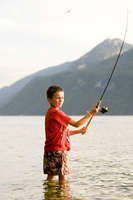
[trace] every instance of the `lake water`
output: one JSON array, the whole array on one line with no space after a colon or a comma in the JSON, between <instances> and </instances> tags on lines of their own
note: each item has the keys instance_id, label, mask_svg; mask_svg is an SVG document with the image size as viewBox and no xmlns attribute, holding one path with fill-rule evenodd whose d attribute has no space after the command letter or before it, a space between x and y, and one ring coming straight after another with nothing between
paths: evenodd
<instances>
[{"instance_id":1,"label":"lake water","mask_svg":"<svg viewBox=\"0 0 133 200\"><path fill-rule=\"evenodd\" d=\"M89 127L86 135L75 135L71 137L71 146L72 148L69 154L70 161L71 173L68 177L69 180L67 185L62 187L57 184L55 185L50 185L45 181L46 177L42 171L42 163L44 139L44 121L43 117L0 117L0 200L42 200L47 199L70 200L133 200L133 116L104 116L95 117ZM80 116L72 118L79 119Z\"/></svg>"}]
</instances>

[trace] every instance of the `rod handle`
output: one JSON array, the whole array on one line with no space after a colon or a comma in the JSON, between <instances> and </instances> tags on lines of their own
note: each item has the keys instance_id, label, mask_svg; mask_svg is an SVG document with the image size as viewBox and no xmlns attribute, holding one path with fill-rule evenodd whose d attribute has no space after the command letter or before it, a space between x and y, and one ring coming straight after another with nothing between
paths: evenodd
<instances>
[{"instance_id":1,"label":"rod handle","mask_svg":"<svg viewBox=\"0 0 133 200\"><path fill-rule=\"evenodd\" d=\"M100 106L101 102L101 100L99 100L96 105L96 109L97 108Z\"/></svg>"}]
</instances>

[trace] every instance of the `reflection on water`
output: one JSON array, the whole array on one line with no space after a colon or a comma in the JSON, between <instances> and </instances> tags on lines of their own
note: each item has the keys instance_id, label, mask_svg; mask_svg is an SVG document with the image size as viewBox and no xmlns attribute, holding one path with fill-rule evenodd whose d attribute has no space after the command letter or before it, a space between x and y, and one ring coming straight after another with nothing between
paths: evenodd
<instances>
[{"instance_id":1,"label":"reflection on water","mask_svg":"<svg viewBox=\"0 0 133 200\"><path fill-rule=\"evenodd\" d=\"M43 186L44 195L44 199L42 200L84 200L79 198L78 199L76 198L72 198L71 194L70 193L70 186L67 182L67 184L63 184L61 185L58 183L53 181L53 182L44 181Z\"/></svg>"},{"instance_id":2,"label":"reflection on water","mask_svg":"<svg viewBox=\"0 0 133 200\"><path fill-rule=\"evenodd\" d=\"M51 181L52 182L45 181L43 185L44 193L44 200L48 200L52 199L57 200L70 200L71 198L69 192L69 186L68 184L60 185L56 182L54 180L53 182Z\"/></svg>"}]
</instances>

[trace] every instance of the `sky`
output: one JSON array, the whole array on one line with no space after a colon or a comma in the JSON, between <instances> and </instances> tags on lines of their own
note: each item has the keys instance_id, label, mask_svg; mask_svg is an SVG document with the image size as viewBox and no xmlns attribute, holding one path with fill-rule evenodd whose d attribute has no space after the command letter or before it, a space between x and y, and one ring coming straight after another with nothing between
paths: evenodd
<instances>
[{"instance_id":1,"label":"sky","mask_svg":"<svg viewBox=\"0 0 133 200\"><path fill-rule=\"evenodd\" d=\"M126 35L126 42L133 44L133 0L60 0L1 0L0 3L0 88L11 85L18 80L24 77L47 67L55 66L66 62L75 60L87 53L98 44L102 42L103 40L117 38L123 39L127 20L127 12L128 14L128 29Z\"/></svg>"}]
</instances>

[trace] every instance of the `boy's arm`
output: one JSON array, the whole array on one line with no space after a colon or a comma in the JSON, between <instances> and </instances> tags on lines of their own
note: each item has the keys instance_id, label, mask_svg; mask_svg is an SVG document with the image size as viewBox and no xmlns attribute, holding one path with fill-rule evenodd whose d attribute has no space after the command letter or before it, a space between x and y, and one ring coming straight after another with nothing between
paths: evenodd
<instances>
[{"instance_id":1,"label":"boy's arm","mask_svg":"<svg viewBox=\"0 0 133 200\"><path fill-rule=\"evenodd\" d=\"M69 132L70 136L81 133L82 135L86 133L87 129L88 128L84 127L83 128L71 131L70 130L70 134Z\"/></svg>"},{"instance_id":2,"label":"boy's arm","mask_svg":"<svg viewBox=\"0 0 133 200\"><path fill-rule=\"evenodd\" d=\"M68 123L73 126L75 127L79 127L86 123L88 120L90 118L96 114L97 114L100 108L100 105L101 101L98 101L98 103L96 107L95 107L83 117L79 120L77 121L70 119Z\"/></svg>"}]
</instances>

